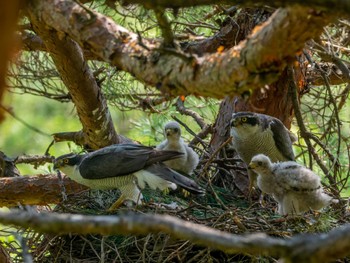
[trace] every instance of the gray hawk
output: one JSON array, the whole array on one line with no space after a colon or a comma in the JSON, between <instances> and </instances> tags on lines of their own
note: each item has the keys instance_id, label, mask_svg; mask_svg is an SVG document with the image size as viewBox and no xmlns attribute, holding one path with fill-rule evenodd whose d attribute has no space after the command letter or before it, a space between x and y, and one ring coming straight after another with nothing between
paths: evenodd
<instances>
[{"instance_id":1,"label":"gray hawk","mask_svg":"<svg viewBox=\"0 0 350 263\"><path fill-rule=\"evenodd\" d=\"M232 119L230 125L230 134L232 137L232 145L243 161L248 165L253 157L258 154L266 154L273 162L280 161L287 161L295 159L292 147L292 143L296 140L295 136L291 133L288 130L279 119L268 115L249 112L237 112L232 115ZM248 169L249 181L249 194L256 183L257 174Z\"/></svg>"},{"instance_id":2,"label":"gray hawk","mask_svg":"<svg viewBox=\"0 0 350 263\"><path fill-rule=\"evenodd\" d=\"M199 162L199 157L197 153L190 147L185 143L181 136L181 129L179 123L174 121L171 121L166 124L164 128L164 135L166 138L163 142L159 144L156 148L162 150L170 150L180 152L184 154L178 158L170 160L164 162L167 166L177 171L187 174L192 174L194 170L197 166Z\"/></svg>"},{"instance_id":3,"label":"gray hawk","mask_svg":"<svg viewBox=\"0 0 350 263\"><path fill-rule=\"evenodd\" d=\"M162 162L182 156L180 152L158 150L141 145L133 144L116 144L85 154L66 154L55 159L54 164L54 169L58 169L65 173L70 178L79 183L94 189L119 189L122 194L113 207L119 206L123 202L128 200L138 204L141 203L142 195L138 187L143 188L147 185L153 189L157 189L164 190L168 188L175 189L179 186L195 194L203 194L205 191L192 180L165 166Z\"/></svg>"},{"instance_id":4,"label":"gray hawk","mask_svg":"<svg viewBox=\"0 0 350 263\"><path fill-rule=\"evenodd\" d=\"M258 173L257 184L260 189L265 193L272 195L274 199L278 202L278 213L282 215L293 214L298 214L310 210L319 210L328 205L333 201L333 198L323 192L320 178L311 170L293 161L280 162L272 163L270 159L266 155L260 154L253 157L249 165L249 169L251 169Z\"/></svg>"}]
</instances>

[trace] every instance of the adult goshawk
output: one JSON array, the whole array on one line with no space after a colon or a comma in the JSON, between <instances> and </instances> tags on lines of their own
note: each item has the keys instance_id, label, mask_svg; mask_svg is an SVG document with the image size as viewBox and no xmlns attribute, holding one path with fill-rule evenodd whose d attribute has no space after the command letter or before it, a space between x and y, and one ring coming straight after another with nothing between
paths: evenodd
<instances>
[{"instance_id":1,"label":"adult goshawk","mask_svg":"<svg viewBox=\"0 0 350 263\"><path fill-rule=\"evenodd\" d=\"M176 189L177 185L195 194L203 194L204 190L200 187L192 180L165 166L162 162L168 160L180 157L182 153L171 151L164 151L155 149L141 145L131 144L120 144L109 146L90 153L78 155L79 154L69 154L58 157L54 162L54 168L60 170L73 180L79 183L94 189L119 189L123 195L118 200L116 206L127 200L133 201L139 205L142 195L138 187L144 188L147 184L150 188L164 190L168 188Z\"/></svg>"},{"instance_id":2,"label":"adult goshawk","mask_svg":"<svg viewBox=\"0 0 350 263\"><path fill-rule=\"evenodd\" d=\"M294 135L290 133L280 120L272 116L250 112L239 112L232 115L230 134L232 137L232 145L243 161L248 165L253 157L258 154L266 154L273 162L280 161L287 161L295 159L292 147L292 144L296 139ZM249 181L249 192L251 191L252 187L256 185L257 174L248 169Z\"/></svg>"}]
</instances>

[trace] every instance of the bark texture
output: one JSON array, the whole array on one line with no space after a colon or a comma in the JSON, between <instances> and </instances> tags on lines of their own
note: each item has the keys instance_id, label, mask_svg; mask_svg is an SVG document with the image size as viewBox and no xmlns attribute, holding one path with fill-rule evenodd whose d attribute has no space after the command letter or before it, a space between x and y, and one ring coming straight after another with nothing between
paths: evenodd
<instances>
[{"instance_id":1,"label":"bark texture","mask_svg":"<svg viewBox=\"0 0 350 263\"><path fill-rule=\"evenodd\" d=\"M107 102L102 93L91 71L86 62L81 49L76 42L72 40L65 34L60 33L53 29L49 29L34 13L30 13L30 18L36 32L40 35L49 51L64 83L68 89L74 103L76 107L78 116L83 127L83 131L84 145L92 149L97 149L114 143L118 143L118 137L115 131L111 117L107 106Z\"/></svg>"},{"instance_id":2,"label":"bark texture","mask_svg":"<svg viewBox=\"0 0 350 263\"><path fill-rule=\"evenodd\" d=\"M139 80L149 85L154 86L166 94L181 95L191 94L221 98L227 95L239 94L248 89L253 89L276 81L286 65L288 60L294 60L295 54L303 48L304 44L308 39L318 36L322 31L324 26L330 22L332 17L300 6L289 7L278 9L265 25L258 28L247 40L228 50L204 55L200 57L169 54L165 52L159 52L160 42L142 39L143 47L140 43L137 35L116 24L111 19L89 10L72 1L57 0L46 1L36 0L31 2L30 12L38 18L38 22L44 23L60 32L67 34L83 47L89 47L95 55L119 68L132 74Z\"/></svg>"},{"instance_id":3,"label":"bark texture","mask_svg":"<svg viewBox=\"0 0 350 263\"><path fill-rule=\"evenodd\" d=\"M74 233L78 234L127 235L133 234L136 235L152 233L166 233L176 238L185 239L199 245L209 247L220 250L230 254L237 253L243 253L255 255L268 255L281 258L281 262L328 262L350 255L350 225L339 227L325 234L300 234L288 239L271 237L263 233L257 233L242 235L237 235L224 232L201 225L186 221L167 215L135 214L116 216L91 216L71 214L41 213L36 214L23 211L12 211L10 212L0 212L0 223L12 225L19 227L29 227L41 233L60 234L60 235Z\"/></svg>"},{"instance_id":4,"label":"bark texture","mask_svg":"<svg viewBox=\"0 0 350 263\"><path fill-rule=\"evenodd\" d=\"M1 194L0 203L0 207L11 207L20 205L43 205L56 204L61 202L64 194L68 195L88 189L88 188L73 181L66 177L64 177L62 182L58 179L57 175L39 175L37 176L24 176L9 178L0 178L0 190Z\"/></svg>"}]
</instances>

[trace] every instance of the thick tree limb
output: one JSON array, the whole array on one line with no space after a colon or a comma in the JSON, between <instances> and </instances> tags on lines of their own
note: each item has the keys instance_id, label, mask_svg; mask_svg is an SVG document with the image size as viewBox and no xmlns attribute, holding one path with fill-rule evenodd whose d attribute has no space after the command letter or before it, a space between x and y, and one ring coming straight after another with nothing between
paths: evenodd
<instances>
[{"instance_id":1,"label":"thick tree limb","mask_svg":"<svg viewBox=\"0 0 350 263\"><path fill-rule=\"evenodd\" d=\"M13 225L33 229L38 232L54 234L67 234L72 233L81 234L122 235L136 234L136 235L152 233L167 233L176 238L191 240L194 243L223 251L227 253L247 253L257 255L267 255L284 258L286 262L325 262L344 257L350 254L350 225L346 225L335 229L326 234L322 234L306 235L308 234L297 235L289 239L274 238L262 233L249 234L241 236L220 231L201 225L196 224L166 215L136 214L132 214L117 216L88 216L72 214L38 213L32 213L24 211L12 211L10 212L0 212L0 223Z\"/></svg>"},{"instance_id":2,"label":"thick tree limb","mask_svg":"<svg viewBox=\"0 0 350 263\"><path fill-rule=\"evenodd\" d=\"M26 176L7 178L0 178L0 190L1 194L0 199L0 207L10 207L20 205L41 205L56 204L62 202L62 190L64 186L67 195L89 189L73 181L66 177L63 178L62 182L58 179L57 175L41 175L39 176Z\"/></svg>"},{"instance_id":3,"label":"thick tree limb","mask_svg":"<svg viewBox=\"0 0 350 263\"><path fill-rule=\"evenodd\" d=\"M345 0L331 0L327 1L321 0L296 0L284 1L266 0L257 1L255 0L222 0L218 1L208 0L190 0L192 1L184 0L124 0L123 3L128 4L141 4L148 8L152 8L153 6L175 8L188 7L204 5L217 4L237 5L252 6L263 6L265 5L278 8L278 7L291 5L298 4L308 7L317 8L322 10L326 10L334 12L348 16L350 9L350 5L349 1Z\"/></svg>"},{"instance_id":4,"label":"thick tree limb","mask_svg":"<svg viewBox=\"0 0 350 263\"><path fill-rule=\"evenodd\" d=\"M83 127L83 132L84 144L93 149L97 149L114 143L118 143L118 137L114 128L112 120L108 109L106 100L100 91L100 87L97 84L92 72L88 66L84 58L80 47L65 34L61 35L54 30L48 29L46 25L40 21L40 17L30 12L30 18L35 31L40 35L49 51L59 72L64 83L68 89L72 99L76 107L78 115Z\"/></svg>"},{"instance_id":5,"label":"thick tree limb","mask_svg":"<svg viewBox=\"0 0 350 263\"><path fill-rule=\"evenodd\" d=\"M159 43L142 39L143 45L140 45L138 35L116 24L112 20L92 11L88 11L75 2L62 0L50 1L37 0L32 2L29 9L32 16L38 17L38 23L45 24L69 35L83 47L90 47L93 53L102 59L133 75L141 81L159 88L162 92L177 95L196 94L213 97L220 98L227 94L232 95L267 84L271 83L277 79L281 71L285 68L287 60L294 59L295 54L302 49L304 44L308 39L318 36L331 18L306 8L295 6L277 10L273 16L246 41L231 49L223 52L208 55L198 58L194 58L190 61L167 53L158 53Z\"/></svg>"}]
</instances>

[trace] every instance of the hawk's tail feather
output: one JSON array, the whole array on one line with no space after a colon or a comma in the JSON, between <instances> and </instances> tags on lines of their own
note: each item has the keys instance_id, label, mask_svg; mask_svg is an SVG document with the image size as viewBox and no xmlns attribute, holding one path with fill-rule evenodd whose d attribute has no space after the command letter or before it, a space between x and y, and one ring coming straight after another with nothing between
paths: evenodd
<instances>
[{"instance_id":1,"label":"hawk's tail feather","mask_svg":"<svg viewBox=\"0 0 350 263\"><path fill-rule=\"evenodd\" d=\"M173 183L190 192L194 194L201 195L205 194L205 189L199 186L196 182L189 178L169 168L163 164L156 164L150 166L146 168L146 170L152 173L165 180Z\"/></svg>"}]
</instances>

